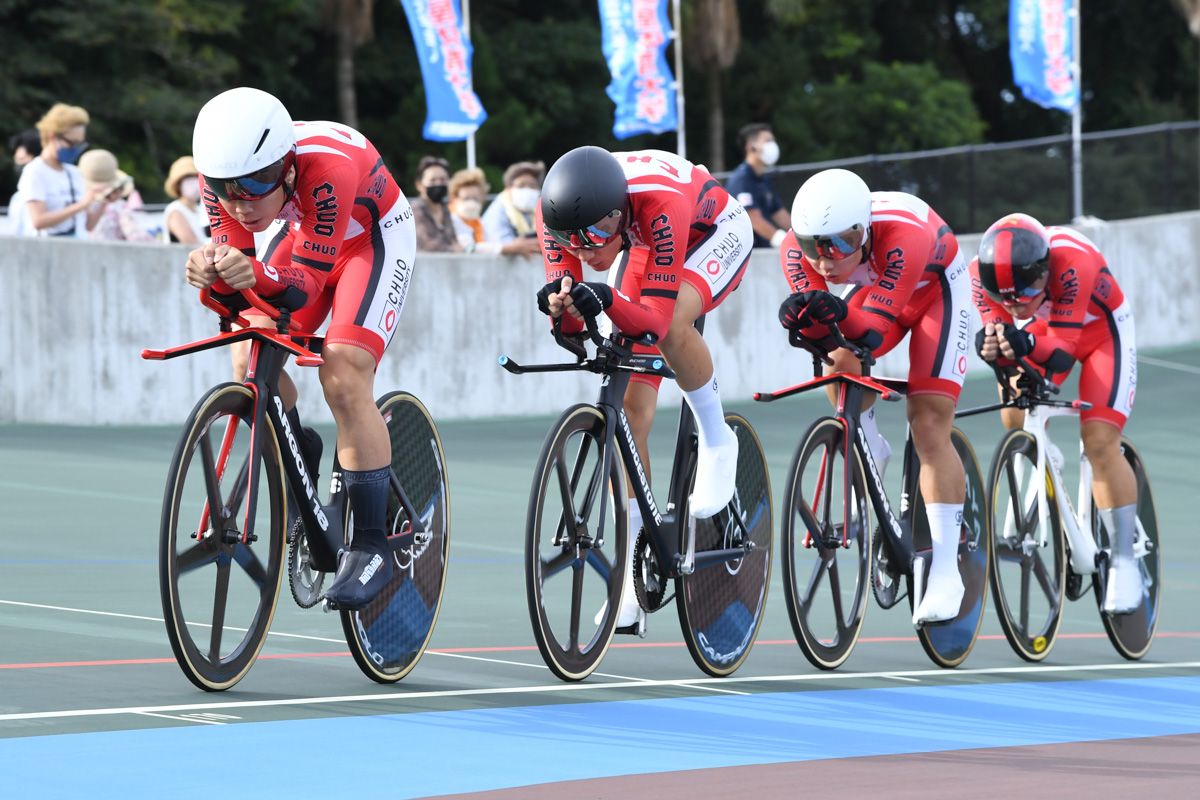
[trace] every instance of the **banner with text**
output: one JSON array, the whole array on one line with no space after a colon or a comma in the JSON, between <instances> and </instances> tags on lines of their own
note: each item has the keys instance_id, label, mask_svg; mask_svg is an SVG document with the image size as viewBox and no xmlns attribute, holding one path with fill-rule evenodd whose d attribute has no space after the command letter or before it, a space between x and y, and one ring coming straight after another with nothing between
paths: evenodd
<instances>
[{"instance_id":1,"label":"banner with text","mask_svg":"<svg viewBox=\"0 0 1200 800\"><path fill-rule=\"evenodd\" d=\"M423 131L424 138L433 141L465 141L488 117L472 87L471 60L473 49L463 29L460 0L400 0L410 23L419 60L427 101L427 117Z\"/></svg>"},{"instance_id":2,"label":"banner with text","mask_svg":"<svg viewBox=\"0 0 1200 800\"><path fill-rule=\"evenodd\" d=\"M1072 9L1075 0L1010 0L1010 54L1013 70L1014 81L1026 98L1046 108L1055 108L1069 112L1073 111L1079 99L1079 89L1072 70L1074 43Z\"/></svg>"},{"instance_id":3,"label":"banner with text","mask_svg":"<svg viewBox=\"0 0 1200 800\"><path fill-rule=\"evenodd\" d=\"M613 78L606 91L616 105L613 133L619 140L641 133L661 133L674 130L678 127L674 79L665 58L665 50L673 35L667 14L668 0L599 0L602 29L602 49Z\"/></svg>"}]
</instances>

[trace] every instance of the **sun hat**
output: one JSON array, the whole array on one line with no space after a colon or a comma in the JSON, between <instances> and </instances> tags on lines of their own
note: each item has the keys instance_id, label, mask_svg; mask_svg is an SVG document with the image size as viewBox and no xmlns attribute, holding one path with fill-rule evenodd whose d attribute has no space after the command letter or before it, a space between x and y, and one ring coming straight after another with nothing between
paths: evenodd
<instances>
[{"instance_id":1,"label":"sun hat","mask_svg":"<svg viewBox=\"0 0 1200 800\"><path fill-rule=\"evenodd\" d=\"M90 186L108 187L101 194L105 196L120 189L122 198L128 197L133 190L133 178L117 168L117 159L110 151L97 149L85 152L79 159L79 168L86 183Z\"/></svg>"},{"instance_id":2,"label":"sun hat","mask_svg":"<svg viewBox=\"0 0 1200 800\"><path fill-rule=\"evenodd\" d=\"M187 177L198 176L198 171L195 166L193 157L189 155L180 157L171 165L168 176L164 184L164 189L169 196L176 199L180 198L179 186L183 179Z\"/></svg>"}]
</instances>

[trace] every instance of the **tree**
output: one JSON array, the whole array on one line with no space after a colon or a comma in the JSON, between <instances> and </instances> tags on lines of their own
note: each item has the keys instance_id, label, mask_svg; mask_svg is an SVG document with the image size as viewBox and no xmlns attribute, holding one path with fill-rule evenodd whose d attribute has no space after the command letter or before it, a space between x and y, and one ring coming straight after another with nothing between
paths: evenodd
<instances>
[{"instance_id":1,"label":"tree","mask_svg":"<svg viewBox=\"0 0 1200 800\"><path fill-rule=\"evenodd\" d=\"M324 0L323 18L332 27L336 42L336 78L338 114L340 120L351 127L359 127L356 93L355 51L374 37L373 13L375 0Z\"/></svg>"},{"instance_id":2,"label":"tree","mask_svg":"<svg viewBox=\"0 0 1200 800\"><path fill-rule=\"evenodd\" d=\"M722 98L722 73L732 66L738 54L741 39L736 0L695 0L693 32L684 39L685 56L703 71L707 109L708 154L707 165L711 171L724 171L724 108Z\"/></svg>"}]
</instances>

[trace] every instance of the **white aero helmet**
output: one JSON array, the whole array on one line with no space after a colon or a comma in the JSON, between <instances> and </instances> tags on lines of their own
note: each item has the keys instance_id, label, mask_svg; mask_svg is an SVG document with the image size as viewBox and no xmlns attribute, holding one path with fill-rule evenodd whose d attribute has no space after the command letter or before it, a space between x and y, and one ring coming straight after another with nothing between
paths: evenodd
<instances>
[{"instance_id":1,"label":"white aero helmet","mask_svg":"<svg viewBox=\"0 0 1200 800\"><path fill-rule=\"evenodd\" d=\"M282 184L295 159L296 139L292 119L283 104L270 93L247 87L239 87L224 92L209 100L198 113L193 136L193 156L196 168L217 196L226 200L254 200L269 194Z\"/></svg>"},{"instance_id":2,"label":"white aero helmet","mask_svg":"<svg viewBox=\"0 0 1200 800\"><path fill-rule=\"evenodd\" d=\"M799 189L793 203L791 213L792 228L802 251L811 261L821 257L840 259L850 256L863 247L870 225L872 205L870 190L864 181L854 173L843 169L828 169L813 175Z\"/></svg>"}]
</instances>

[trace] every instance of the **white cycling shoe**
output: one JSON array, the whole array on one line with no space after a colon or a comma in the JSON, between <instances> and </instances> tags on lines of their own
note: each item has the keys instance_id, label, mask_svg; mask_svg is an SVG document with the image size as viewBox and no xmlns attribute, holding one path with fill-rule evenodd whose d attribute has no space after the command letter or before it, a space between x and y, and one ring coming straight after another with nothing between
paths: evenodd
<instances>
[{"instance_id":1,"label":"white cycling shoe","mask_svg":"<svg viewBox=\"0 0 1200 800\"><path fill-rule=\"evenodd\" d=\"M641 607L632 584L632 577L630 577L623 589L616 626L617 629L624 629L635 628L631 632L644 637L646 630L646 613ZM607 600L593 619L596 626L601 624L608 609Z\"/></svg>"},{"instance_id":2,"label":"white cycling shoe","mask_svg":"<svg viewBox=\"0 0 1200 800\"><path fill-rule=\"evenodd\" d=\"M958 616L965 590L961 577L956 571L949 574L930 574L929 581L923 596L914 612L913 621L914 626L951 620Z\"/></svg>"},{"instance_id":3,"label":"white cycling shoe","mask_svg":"<svg viewBox=\"0 0 1200 800\"><path fill-rule=\"evenodd\" d=\"M736 470L739 450L737 436L726 423L725 428L727 439L725 444L699 448L698 460L695 484L690 499L690 512L692 517L696 519L710 518L726 507L733 496L735 488Z\"/></svg>"},{"instance_id":4,"label":"white cycling shoe","mask_svg":"<svg viewBox=\"0 0 1200 800\"><path fill-rule=\"evenodd\" d=\"M1110 615L1128 614L1136 610L1143 603L1144 587L1140 569L1136 560L1115 560L1108 571L1108 577L1102 611Z\"/></svg>"}]
</instances>

